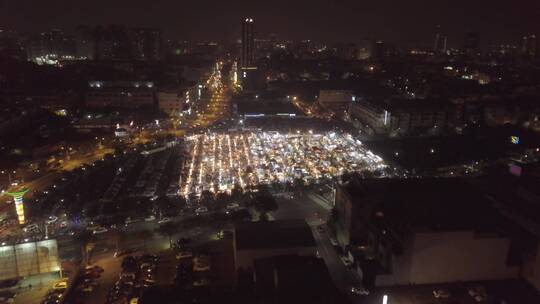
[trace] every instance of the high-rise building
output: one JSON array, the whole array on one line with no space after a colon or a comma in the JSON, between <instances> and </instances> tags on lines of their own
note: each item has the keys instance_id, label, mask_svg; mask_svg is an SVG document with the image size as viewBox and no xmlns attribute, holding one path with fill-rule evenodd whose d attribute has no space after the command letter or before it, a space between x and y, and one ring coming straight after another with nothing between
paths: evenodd
<instances>
[{"instance_id":1,"label":"high-rise building","mask_svg":"<svg viewBox=\"0 0 540 304\"><path fill-rule=\"evenodd\" d=\"M59 30L52 30L47 32L43 32L37 35L32 36L27 42L26 48L28 57L31 60L38 63L46 63L50 60L65 59L70 59L74 58L75 52L75 43L73 39Z\"/></svg>"},{"instance_id":2,"label":"high-rise building","mask_svg":"<svg viewBox=\"0 0 540 304\"><path fill-rule=\"evenodd\" d=\"M161 31L157 29L138 28L130 30L131 41L132 43L132 51L133 59L139 60L152 61L156 61L160 60L161 48Z\"/></svg>"},{"instance_id":3,"label":"high-rise building","mask_svg":"<svg viewBox=\"0 0 540 304\"><path fill-rule=\"evenodd\" d=\"M96 30L96 59L101 60L128 60L132 58L131 49L131 42L129 34L125 27L116 25L104 28L99 26Z\"/></svg>"},{"instance_id":4,"label":"high-rise building","mask_svg":"<svg viewBox=\"0 0 540 304\"><path fill-rule=\"evenodd\" d=\"M447 49L447 36L442 34L441 31L440 26L437 26L437 31L435 37L433 48L433 51L436 53L445 53Z\"/></svg>"},{"instance_id":5,"label":"high-rise building","mask_svg":"<svg viewBox=\"0 0 540 304\"><path fill-rule=\"evenodd\" d=\"M537 58L538 54L538 42L537 38L535 34L531 34L531 35L524 36L522 40L522 45L521 52L523 56L529 59L533 60Z\"/></svg>"},{"instance_id":6,"label":"high-rise building","mask_svg":"<svg viewBox=\"0 0 540 304\"><path fill-rule=\"evenodd\" d=\"M252 18L245 18L242 23L242 47L240 63L242 68L253 67L255 59L254 50L255 45L254 42L254 26Z\"/></svg>"},{"instance_id":7,"label":"high-rise building","mask_svg":"<svg viewBox=\"0 0 540 304\"><path fill-rule=\"evenodd\" d=\"M474 55L478 53L479 51L479 42L480 38L478 33L475 32L471 32L466 34L464 42L463 49L464 52L469 55Z\"/></svg>"},{"instance_id":8,"label":"high-rise building","mask_svg":"<svg viewBox=\"0 0 540 304\"><path fill-rule=\"evenodd\" d=\"M95 32L94 28L86 26L79 26L76 30L75 40L76 42L76 55L77 59L87 60L91 60L95 59L96 53Z\"/></svg>"}]
</instances>

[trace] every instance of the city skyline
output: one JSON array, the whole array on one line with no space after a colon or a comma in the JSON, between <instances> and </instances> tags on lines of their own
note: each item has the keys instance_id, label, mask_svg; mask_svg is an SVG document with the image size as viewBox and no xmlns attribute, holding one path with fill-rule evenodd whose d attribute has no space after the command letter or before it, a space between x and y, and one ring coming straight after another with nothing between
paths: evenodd
<instances>
[{"instance_id":1,"label":"city skyline","mask_svg":"<svg viewBox=\"0 0 540 304\"><path fill-rule=\"evenodd\" d=\"M155 1L151 3L118 1L104 11L105 2L98 0L91 3L74 4L64 0L58 0L52 5L23 1L4 3L0 12L0 18L3 22L2 27L15 29L24 32L37 32L57 28L70 32L78 25L97 25L120 24L136 27L160 27L168 38L195 40L235 40L240 38L238 27L239 21L248 16L256 20L258 37L264 37L276 32L283 39L303 39L322 40L330 42L343 41L357 42L363 39L381 39L396 43L431 44L439 26L448 37L448 44L452 47L463 43L466 32L479 32L482 44L516 42L524 35L533 34L537 27L535 17L540 9L540 5L533 0L521 0L510 7L500 1L490 2L489 7L482 1L472 4L459 3L433 4L418 0L395 4L386 2L368 3L353 2L348 0L338 4L325 1L296 1L292 3L284 1L274 1L271 6L241 1L234 3L221 3L217 1L205 0L194 3L176 4L167 0Z\"/></svg>"}]
</instances>

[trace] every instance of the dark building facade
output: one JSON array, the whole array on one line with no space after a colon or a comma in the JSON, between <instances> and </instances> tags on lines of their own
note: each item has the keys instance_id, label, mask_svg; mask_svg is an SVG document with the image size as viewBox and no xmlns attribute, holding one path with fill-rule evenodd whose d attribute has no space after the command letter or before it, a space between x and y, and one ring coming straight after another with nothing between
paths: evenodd
<instances>
[{"instance_id":1,"label":"dark building facade","mask_svg":"<svg viewBox=\"0 0 540 304\"><path fill-rule=\"evenodd\" d=\"M241 53L240 64L241 68L245 68L252 67L254 63L255 59L254 51L255 47L254 30L254 24L252 18L245 18L242 24L242 48Z\"/></svg>"},{"instance_id":2,"label":"dark building facade","mask_svg":"<svg viewBox=\"0 0 540 304\"><path fill-rule=\"evenodd\" d=\"M75 43L73 39L61 31L59 30L53 30L41 33L30 38L27 42L26 48L28 57L33 61L40 63L41 59L47 57L57 59L68 59L74 57L75 53Z\"/></svg>"},{"instance_id":3,"label":"dark building facade","mask_svg":"<svg viewBox=\"0 0 540 304\"><path fill-rule=\"evenodd\" d=\"M130 30L131 34L132 50L133 59L137 60L150 61L156 61L160 60L161 48L161 31L157 29L139 28Z\"/></svg>"}]
</instances>

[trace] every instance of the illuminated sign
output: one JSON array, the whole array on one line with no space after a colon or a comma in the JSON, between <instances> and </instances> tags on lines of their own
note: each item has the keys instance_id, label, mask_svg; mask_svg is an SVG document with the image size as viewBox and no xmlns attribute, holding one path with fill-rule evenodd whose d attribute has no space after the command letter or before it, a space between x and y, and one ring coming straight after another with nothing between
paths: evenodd
<instances>
[{"instance_id":1,"label":"illuminated sign","mask_svg":"<svg viewBox=\"0 0 540 304\"><path fill-rule=\"evenodd\" d=\"M15 204L16 211L19 223L19 224L23 225L25 222L24 210L23 197L26 192L28 192L28 189L23 189L23 190L16 192L8 192L7 194L13 197Z\"/></svg>"},{"instance_id":2,"label":"illuminated sign","mask_svg":"<svg viewBox=\"0 0 540 304\"><path fill-rule=\"evenodd\" d=\"M519 144L520 142L520 137L516 136L511 136L510 139L512 144Z\"/></svg>"}]
</instances>

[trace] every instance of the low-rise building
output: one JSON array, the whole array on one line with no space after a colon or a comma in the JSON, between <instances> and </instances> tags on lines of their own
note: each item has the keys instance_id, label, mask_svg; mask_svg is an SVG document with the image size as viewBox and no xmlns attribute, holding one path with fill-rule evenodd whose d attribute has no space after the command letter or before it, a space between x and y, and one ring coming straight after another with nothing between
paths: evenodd
<instances>
[{"instance_id":1,"label":"low-rise building","mask_svg":"<svg viewBox=\"0 0 540 304\"><path fill-rule=\"evenodd\" d=\"M436 133L441 130L455 126L455 119L456 115L455 106L449 102L443 100L393 99L380 102L361 101L352 103L348 109L351 117L359 120L361 124L375 134L402 135L432 131Z\"/></svg>"},{"instance_id":2,"label":"low-rise building","mask_svg":"<svg viewBox=\"0 0 540 304\"><path fill-rule=\"evenodd\" d=\"M262 222L248 222L237 224L234 234L234 249L235 269L253 270L254 266L254 261L258 259L284 255L316 256L316 244L311 229L304 220L282 220L284 221Z\"/></svg>"},{"instance_id":3,"label":"low-rise building","mask_svg":"<svg viewBox=\"0 0 540 304\"><path fill-rule=\"evenodd\" d=\"M327 268L323 259L311 256L286 255L260 259L255 261L254 281L255 291L258 298L275 303L310 303L317 304L344 303L344 298L334 286Z\"/></svg>"},{"instance_id":4,"label":"low-rise building","mask_svg":"<svg viewBox=\"0 0 540 304\"><path fill-rule=\"evenodd\" d=\"M107 107L130 108L137 108L147 106L155 106L156 102L156 89L153 82L143 82L117 81L113 82L95 81L91 81L85 97L85 103L87 107L94 108Z\"/></svg>"},{"instance_id":5,"label":"low-rise building","mask_svg":"<svg viewBox=\"0 0 540 304\"><path fill-rule=\"evenodd\" d=\"M349 90L320 90L318 97L318 103L322 106L331 110L338 111L343 111L348 109L350 103L353 101L354 97L353 92Z\"/></svg>"},{"instance_id":6,"label":"low-rise building","mask_svg":"<svg viewBox=\"0 0 540 304\"><path fill-rule=\"evenodd\" d=\"M180 89L172 89L170 90L159 90L158 95L158 104L159 110L168 115L172 117L174 116L178 116L186 107L190 97L190 92Z\"/></svg>"}]
</instances>

